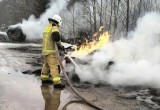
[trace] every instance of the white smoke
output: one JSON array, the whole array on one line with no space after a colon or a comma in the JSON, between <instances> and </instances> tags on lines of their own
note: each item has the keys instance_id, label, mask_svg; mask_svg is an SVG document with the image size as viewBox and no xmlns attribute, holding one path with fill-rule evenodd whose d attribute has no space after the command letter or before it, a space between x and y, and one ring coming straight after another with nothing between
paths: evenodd
<instances>
[{"instance_id":1,"label":"white smoke","mask_svg":"<svg viewBox=\"0 0 160 110\"><path fill-rule=\"evenodd\" d=\"M42 95L40 85L41 87L41 81L37 78L33 76L29 75L25 75L20 72L16 72L16 71L8 67L1 67L0 70L0 75L1 73L0 80L0 110L37 110L44 110L45 106L45 103Z\"/></svg>"},{"instance_id":2,"label":"white smoke","mask_svg":"<svg viewBox=\"0 0 160 110\"><path fill-rule=\"evenodd\" d=\"M79 68L76 69L77 74L78 74L82 81L88 81L94 83L108 83L114 85L122 85L126 86L128 85L132 86L136 85L147 86L156 87L160 88L160 79L159 81L160 75L160 15L159 13L151 12L153 13L148 13L137 21L137 28L132 32L128 35L132 36L132 39L126 40L128 39L121 39L111 43L105 47L101 49L101 51L96 53L92 56L92 60L90 64L88 65L79 65ZM107 70L107 66L109 61L113 61L116 63L113 65L109 67L111 68Z\"/></svg>"},{"instance_id":3,"label":"white smoke","mask_svg":"<svg viewBox=\"0 0 160 110\"><path fill-rule=\"evenodd\" d=\"M24 21L20 24L17 24L21 26L23 31L26 35L28 40L37 39L42 39L42 34L45 27L46 25L47 27L48 22L48 18L52 18L54 14L56 14L60 13L61 10L66 6L67 2L67 0L51 0L50 4L50 8L49 8L41 15L39 19L37 19L33 16L35 15L30 16L28 20L22 20Z\"/></svg>"}]
</instances>

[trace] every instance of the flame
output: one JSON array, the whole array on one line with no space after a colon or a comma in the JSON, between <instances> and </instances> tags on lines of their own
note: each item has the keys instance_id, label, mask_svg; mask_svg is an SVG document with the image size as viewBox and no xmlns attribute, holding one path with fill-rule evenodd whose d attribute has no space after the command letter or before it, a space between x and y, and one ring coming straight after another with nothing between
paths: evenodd
<instances>
[{"instance_id":1,"label":"flame","mask_svg":"<svg viewBox=\"0 0 160 110\"><path fill-rule=\"evenodd\" d=\"M96 50L101 48L109 43L109 33L107 32L103 32L103 27L100 27L99 32L96 32L93 36L93 40L92 42L88 42L88 40L85 40L87 41L78 48L74 50L76 51L73 51L71 54L72 57L82 57L87 55L91 53Z\"/></svg>"}]
</instances>

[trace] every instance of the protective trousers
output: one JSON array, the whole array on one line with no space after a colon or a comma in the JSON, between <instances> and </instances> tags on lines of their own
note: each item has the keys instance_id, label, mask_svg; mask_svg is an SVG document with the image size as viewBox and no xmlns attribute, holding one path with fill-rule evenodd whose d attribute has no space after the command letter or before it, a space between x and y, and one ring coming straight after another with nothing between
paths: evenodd
<instances>
[{"instance_id":1,"label":"protective trousers","mask_svg":"<svg viewBox=\"0 0 160 110\"><path fill-rule=\"evenodd\" d=\"M54 84L58 84L61 83L61 80L58 67L59 63L57 59L56 54L52 53L54 54L44 55L43 58L44 61L41 74L41 78L44 79L46 78L46 80L49 76L49 71L52 77L52 81L53 79Z\"/></svg>"}]
</instances>

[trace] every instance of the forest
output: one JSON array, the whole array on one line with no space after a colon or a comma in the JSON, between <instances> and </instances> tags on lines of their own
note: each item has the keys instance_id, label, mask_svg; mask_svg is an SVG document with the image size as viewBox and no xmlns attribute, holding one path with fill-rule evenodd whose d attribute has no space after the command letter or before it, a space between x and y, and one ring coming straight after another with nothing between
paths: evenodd
<instances>
[{"instance_id":1,"label":"forest","mask_svg":"<svg viewBox=\"0 0 160 110\"><path fill-rule=\"evenodd\" d=\"M60 11L60 15L62 16L63 20L63 25L61 31L62 35L66 38L68 38L73 39L73 43L77 42L75 41L76 38L83 38L91 39L93 35L100 27L100 26L104 26L105 31L109 31L109 32L112 37L110 39L115 40L120 38L122 33L125 37L128 31L134 30L138 18L144 15L145 13L153 11L158 12L160 11L160 1L158 0L104 0L64 0L67 1L67 2L66 6L62 9ZM50 7L49 6L50 0L1 0L0 3L0 30L4 32L7 28L7 26L18 23L22 21L22 19L28 19L29 15L34 15L37 19L41 14L45 12L45 10ZM51 0L56 2L58 0Z\"/></svg>"}]
</instances>

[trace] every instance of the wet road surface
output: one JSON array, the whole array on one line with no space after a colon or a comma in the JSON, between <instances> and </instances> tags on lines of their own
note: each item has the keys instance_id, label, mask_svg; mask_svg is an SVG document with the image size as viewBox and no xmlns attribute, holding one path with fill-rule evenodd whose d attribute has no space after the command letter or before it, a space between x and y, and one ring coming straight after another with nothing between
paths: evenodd
<instances>
[{"instance_id":1,"label":"wet road surface","mask_svg":"<svg viewBox=\"0 0 160 110\"><path fill-rule=\"evenodd\" d=\"M55 89L53 89L52 85L46 84L42 84L41 88L43 96L45 100L45 110L58 110L59 105L60 103L60 96L61 90Z\"/></svg>"},{"instance_id":2,"label":"wet road surface","mask_svg":"<svg viewBox=\"0 0 160 110\"><path fill-rule=\"evenodd\" d=\"M102 86L98 87L94 87L93 84L91 87L85 88L77 87L78 91L85 97L96 104L101 107L105 110L159 110L160 108L160 90L156 88L138 87L113 87L109 85ZM10 56L11 57L15 57L15 65L10 65L6 62L5 66L6 65L13 66L11 67L17 68L21 67L21 71L25 71L29 70L33 71L41 68L41 55L40 46L29 46L27 45L22 47L10 48L10 50L5 50L2 57L5 59L0 59L6 61L10 60L11 63ZM57 110L63 107L63 105L72 99L78 99L78 97L74 95L74 93L67 86L62 92L59 90L53 90L52 84L42 84L41 88L43 97L45 101L45 110ZM84 106L83 104L75 104L73 103L68 106L67 110L75 110L75 106L77 110L88 110L93 110L93 108L88 109L88 106ZM20 63L18 62L24 63L22 67ZM41 73L39 72L36 74L38 75ZM7 54L5 53L8 52ZM16 53L18 52L19 54Z\"/></svg>"}]
</instances>

